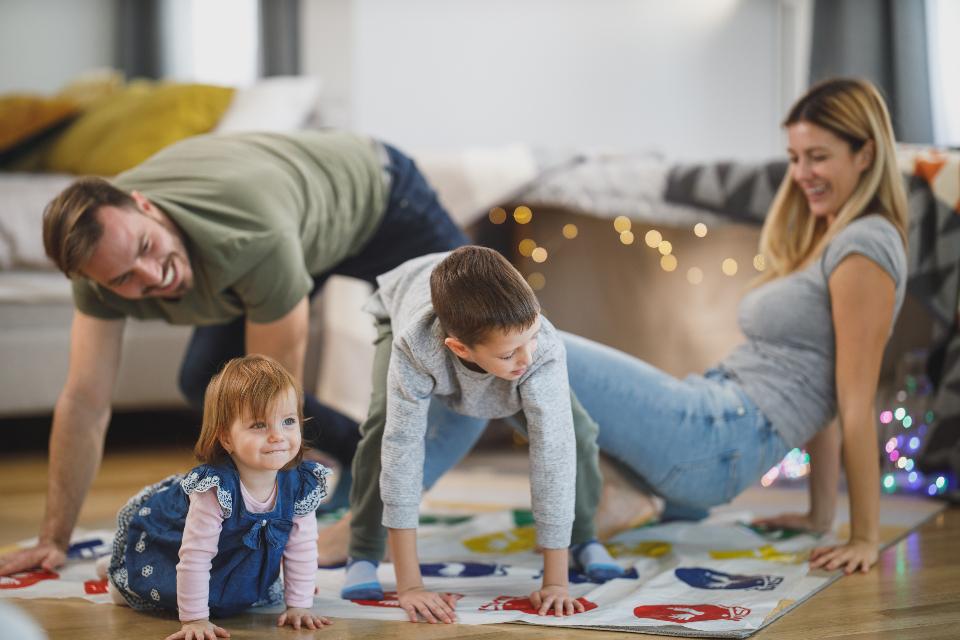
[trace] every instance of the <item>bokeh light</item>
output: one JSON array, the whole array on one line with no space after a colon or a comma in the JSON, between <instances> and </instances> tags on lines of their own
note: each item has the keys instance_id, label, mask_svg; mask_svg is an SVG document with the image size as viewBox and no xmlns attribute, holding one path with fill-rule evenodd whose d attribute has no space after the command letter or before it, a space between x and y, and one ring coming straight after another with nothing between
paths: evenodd
<instances>
[{"instance_id":1,"label":"bokeh light","mask_svg":"<svg viewBox=\"0 0 960 640\"><path fill-rule=\"evenodd\" d=\"M703 272L700 268L696 267L691 267L687 272L687 281L691 284L697 285L701 283L703 279Z\"/></svg>"},{"instance_id":2,"label":"bokeh light","mask_svg":"<svg viewBox=\"0 0 960 640\"><path fill-rule=\"evenodd\" d=\"M518 250L521 255L525 257L530 257L537 245L535 241L531 239L525 239L521 240L518 246Z\"/></svg>"},{"instance_id":3,"label":"bokeh light","mask_svg":"<svg viewBox=\"0 0 960 640\"><path fill-rule=\"evenodd\" d=\"M519 224L525 224L529 223L532 219L533 214L531 209L526 206L522 205L517 207L514 212L514 220Z\"/></svg>"},{"instance_id":4,"label":"bokeh light","mask_svg":"<svg viewBox=\"0 0 960 640\"><path fill-rule=\"evenodd\" d=\"M669 241L663 240L657 247L660 253L665 256L672 254L672 245Z\"/></svg>"},{"instance_id":5,"label":"bokeh light","mask_svg":"<svg viewBox=\"0 0 960 640\"><path fill-rule=\"evenodd\" d=\"M494 224L502 224L506 221L507 215L506 211L500 207L495 207L489 211L489 220Z\"/></svg>"},{"instance_id":6,"label":"bokeh light","mask_svg":"<svg viewBox=\"0 0 960 640\"><path fill-rule=\"evenodd\" d=\"M578 229L576 225L571 223L563 226L562 231L563 236L568 239L573 239L577 237L578 233Z\"/></svg>"},{"instance_id":7,"label":"bokeh light","mask_svg":"<svg viewBox=\"0 0 960 640\"><path fill-rule=\"evenodd\" d=\"M731 258L727 258L723 260L721 267L723 273L728 276L733 276L738 272L738 266L737 261Z\"/></svg>"},{"instance_id":8,"label":"bokeh light","mask_svg":"<svg viewBox=\"0 0 960 640\"><path fill-rule=\"evenodd\" d=\"M630 245L634 242L635 238L633 232L629 230L625 230L620 233L620 241L625 245Z\"/></svg>"},{"instance_id":9,"label":"bokeh light","mask_svg":"<svg viewBox=\"0 0 960 640\"><path fill-rule=\"evenodd\" d=\"M706 236L708 232L707 224L702 223L696 223L693 229L694 234L698 237L702 238Z\"/></svg>"},{"instance_id":10,"label":"bokeh light","mask_svg":"<svg viewBox=\"0 0 960 640\"><path fill-rule=\"evenodd\" d=\"M678 264L678 260L673 254L661 256L660 264L662 269L667 272L671 272L677 269Z\"/></svg>"},{"instance_id":11,"label":"bokeh light","mask_svg":"<svg viewBox=\"0 0 960 640\"><path fill-rule=\"evenodd\" d=\"M531 288L536 291L542 290L545 286L546 282L546 278L542 273L538 272L531 272L527 277L527 281Z\"/></svg>"},{"instance_id":12,"label":"bokeh light","mask_svg":"<svg viewBox=\"0 0 960 640\"><path fill-rule=\"evenodd\" d=\"M753 266L755 270L761 272L765 270L765 257L761 254L756 254L753 259Z\"/></svg>"},{"instance_id":13,"label":"bokeh light","mask_svg":"<svg viewBox=\"0 0 960 640\"><path fill-rule=\"evenodd\" d=\"M662 240L662 235L658 230L652 229L645 234L645 244L651 248L657 248Z\"/></svg>"},{"instance_id":14,"label":"bokeh light","mask_svg":"<svg viewBox=\"0 0 960 640\"><path fill-rule=\"evenodd\" d=\"M533 262L542 263L547 260L548 254L546 249L542 247L536 247L531 253L531 258L535 261Z\"/></svg>"},{"instance_id":15,"label":"bokeh light","mask_svg":"<svg viewBox=\"0 0 960 640\"><path fill-rule=\"evenodd\" d=\"M614 227L617 232L622 234L622 233L631 229L632 225L631 221L628 217L620 215L616 217L614 221Z\"/></svg>"}]
</instances>

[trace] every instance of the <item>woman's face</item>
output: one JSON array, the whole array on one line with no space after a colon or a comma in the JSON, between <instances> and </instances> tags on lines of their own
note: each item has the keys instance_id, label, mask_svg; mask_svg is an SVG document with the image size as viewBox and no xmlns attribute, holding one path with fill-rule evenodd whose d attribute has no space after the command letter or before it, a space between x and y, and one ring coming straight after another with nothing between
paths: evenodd
<instances>
[{"instance_id":1,"label":"woman's face","mask_svg":"<svg viewBox=\"0 0 960 640\"><path fill-rule=\"evenodd\" d=\"M848 143L828 130L812 123L802 121L788 126L788 151L790 162L790 175L806 197L811 214L830 223L853 193L863 172L869 167L873 156L872 141L868 141L859 151L854 152Z\"/></svg>"}]
</instances>

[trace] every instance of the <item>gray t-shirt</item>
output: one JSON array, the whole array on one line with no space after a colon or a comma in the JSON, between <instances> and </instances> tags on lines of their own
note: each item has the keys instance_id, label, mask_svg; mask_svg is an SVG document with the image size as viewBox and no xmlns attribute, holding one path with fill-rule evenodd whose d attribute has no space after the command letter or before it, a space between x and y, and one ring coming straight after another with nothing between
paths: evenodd
<instances>
[{"instance_id":1,"label":"gray t-shirt","mask_svg":"<svg viewBox=\"0 0 960 640\"><path fill-rule=\"evenodd\" d=\"M732 374L790 447L802 446L836 415L837 405L835 378L835 339L828 282L830 276L843 259L852 254L861 254L874 262L890 275L895 284L896 298L891 330L904 299L907 271L906 255L900 236L893 224L879 215L867 215L853 221L832 240L819 258L803 269L759 287L747 294L739 306L739 325L748 339L719 364L720 368Z\"/></svg>"},{"instance_id":2,"label":"gray t-shirt","mask_svg":"<svg viewBox=\"0 0 960 640\"><path fill-rule=\"evenodd\" d=\"M427 414L431 398L436 398L459 414L482 418L504 418L523 412L529 440L531 498L538 543L548 549L569 547L574 514L576 450L564 345L554 327L543 317L532 364L519 379L510 381L467 368L443 343L445 336L436 317L430 297L429 280L432 270L448 253L438 253L413 259L377 278L379 288L364 308L380 320L389 320L394 335L387 384L387 413L381 453L382 466L380 485L384 507L382 524L390 528L417 528L421 491Z\"/></svg>"}]
</instances>

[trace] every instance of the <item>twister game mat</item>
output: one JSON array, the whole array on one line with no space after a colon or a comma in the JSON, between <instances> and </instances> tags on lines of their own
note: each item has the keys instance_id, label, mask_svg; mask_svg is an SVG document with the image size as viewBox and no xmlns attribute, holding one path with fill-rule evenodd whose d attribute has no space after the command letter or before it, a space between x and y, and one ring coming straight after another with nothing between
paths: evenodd
<instances>
[{"instance_id":1,"label":"twister game mat","mask_svg":"<svg viewBox=\"0 0 960 640\"><path fill-rule=\"evenodd\" d=\"M803 506L803 492L795 489L757 489L751 490L701 523L652 524L628 531L609 541L609 550L627 571L626 577L598 585L575 571L570 571L570 592L580 600L587 611L562 618L535 615L526 596L541 584L542 558L534 550L534 526L529 511L521 508L490 510L494 505L477 505L478 515L423 515L419 537L421 567L427 589L460 595L456 611L461 624L517 623L697 637L748 637L841 576L839 572L810 572L806 563L810 548L846 537L846 503L841 498L836 533L820 538L788 531L761 531L746 524L753 518ZM0 597L41 598L80 597L96 603L111 603L105 583L95 577L94 560L110 552L111 531L89 531L76 534L67 566L55 572L28 572L0 579ZM343 568L319 569L314 610L325 616L403 621L407 618L397 605L392 564L383 563L378 572L388 596L384 601L344 601L338 597L343 578ZM881 508L882 534L888 546L942 509L942 503L901 496L883 496Z\"/></svg>"}]
</instances>

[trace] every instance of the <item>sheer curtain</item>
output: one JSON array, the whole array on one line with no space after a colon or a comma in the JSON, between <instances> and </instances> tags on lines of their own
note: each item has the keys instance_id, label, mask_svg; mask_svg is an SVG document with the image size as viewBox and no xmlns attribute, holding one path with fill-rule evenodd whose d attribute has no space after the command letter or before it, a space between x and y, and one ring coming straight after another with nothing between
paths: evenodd
<instances>
[{"instance_id":1,"label":"sheer curtain","mask_svg":"<svg viewBox=\"0 0 960 640\"><path fill-rule=\"evenodd\" d=\"M955 0L926 0L926 10L933 121L934 142L939 145L960 147L960 67L960 40L956 31L960 25L960 3Z\"/></svg>"},{"instance_id":2,"label":"sheer curtain","mask_svg":"<svg viewBox=\"0 0 960 640\"><path fill-rule=\"evenodd\" d=\"M118 31L117 66L128 77L162 78L236 86L251 85L258 77L298 74L300 66L300 40L299 36L300 0L115 0Z\"/></svg>"}]
</instances>

